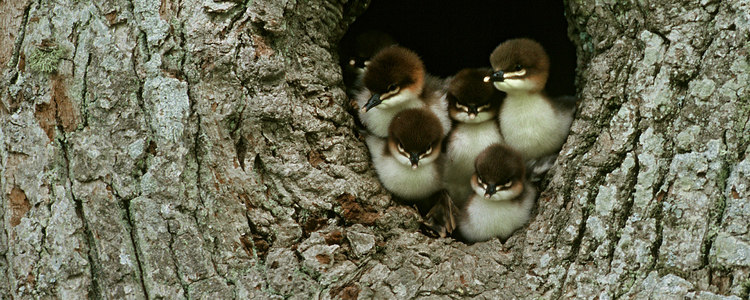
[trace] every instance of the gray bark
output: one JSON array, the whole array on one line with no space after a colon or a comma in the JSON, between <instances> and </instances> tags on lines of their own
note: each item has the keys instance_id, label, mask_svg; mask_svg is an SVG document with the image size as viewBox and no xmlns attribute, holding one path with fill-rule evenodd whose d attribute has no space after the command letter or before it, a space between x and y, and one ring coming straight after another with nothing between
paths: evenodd
<instances>
[{"instance_id":1,"label":"gray bark","mask_svg":"<svg viewBox=\"0 0 750 300\"><path fill-rule=\"evenodd\" d=\"M747 299L750 292L750 89L750 5L745 1L567 1L571 39L578 45L578 87L583 104L530 224L503 244L496 240L468 245L448 239L431 239L418 232L418 215L410 208L394 205L374 175L365 146L355 138L335 54L336 43L366 3L330 1L144 1L37 1L24 3L2 2L0 57L3 80L0 90L0 187L0 299L110 299L403 298L442 299L464 297L495 299L538 298Z\"/></svg>"}]
</instances>

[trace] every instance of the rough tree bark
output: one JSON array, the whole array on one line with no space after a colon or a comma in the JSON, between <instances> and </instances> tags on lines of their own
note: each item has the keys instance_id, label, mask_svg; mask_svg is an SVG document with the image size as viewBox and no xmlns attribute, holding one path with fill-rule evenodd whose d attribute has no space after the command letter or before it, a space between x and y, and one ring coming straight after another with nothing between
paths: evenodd
<instances>
[{"instance_id":1,"label":"rough tree bark","mask_svg":"<svg viewBox=\"0 0 750 300\"><path fill-rule=\"evenodd\" d=\"M27 2L7 1L0 4L2 85L0 91L0 176L0 299L102 299L409 298L444 299L464 296L493 299L545 298L747 299L750 292L750 132L750 57L750 4L746 1L566 1L571 37L578 47L578 89L583 102L569 138L530 224L504 244L495 240L468 246L448 239L431 239L417 232L418 216L409 208L393 205L372 172L365 146L355 138L335 54L336 42L367 4L359 1L256 1L40 0Z\"/></svg>"}]
</instances>

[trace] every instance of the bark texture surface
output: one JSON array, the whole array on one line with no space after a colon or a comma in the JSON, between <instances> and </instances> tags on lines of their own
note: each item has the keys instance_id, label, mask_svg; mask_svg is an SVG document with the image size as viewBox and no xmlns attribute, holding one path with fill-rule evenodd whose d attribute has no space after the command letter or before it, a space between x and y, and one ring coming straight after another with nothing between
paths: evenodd
<instances>
[{"instance_id":1,"label":"bark texture surface","mask_svg":"<svg viewBox=\"0 0 750 300\"><path fill-rule=\"evenodd\" d=\"M496 240L468 245L448 239L431 239L418 232L418 215L410 208L394 205L374 175L365 146L355 137L335 52L336 44L354 18L366 7L366 2L326 0L176 1L132 0L0 2L0 63L3 81L0 87L0 195L0 299L367 299L371 298L442 299L465 297L484 299L540 298L545 299L747 299L750 289L750 5L747 1L566 1L571 37L578 47L578 89L583 102L567 143L549 179L530 224L503 244Z\"/></svg>"}]
</instances>

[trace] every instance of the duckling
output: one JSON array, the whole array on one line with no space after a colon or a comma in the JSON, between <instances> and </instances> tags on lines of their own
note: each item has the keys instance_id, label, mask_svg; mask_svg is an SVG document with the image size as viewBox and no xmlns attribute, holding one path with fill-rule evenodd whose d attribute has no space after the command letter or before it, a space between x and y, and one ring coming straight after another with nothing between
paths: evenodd
<instances>
[{"instance_id":1,"label":"duckling","mask_svg":"<svg viewBox=\"0 0 750 300\"><path fill-rule=\"evenodd\" d=\"M433 112L439 121L443 134L447 134L450 129L450 119L447 112L447 103L445 99L445 81L426 74L423 63L417 54L403 47L393 46L382 50L372 58L365 72L363 81L365 88L357 96L357 103L361 110L359 114L359 118L367 130L372 134L382 138L387 137L390 123L394 116L402 110L413 108L427 108Z\"/></svg>"},{"instance_id":2,"label":"duckling","mask_svg":"<svg viewBox=\"0 0 750 300\"><path fill-rule=\"evenodd\" d=\"M441 171L442 165L441 144L444 135L438 119L431 111L421 108L414 108L401 111L394 117L389 127L389 133L386 139L373 135L368 135L365 140L370 151L373 164L376 172L383 186L401 200L412 202L423 202L442 188ZM420 207L424 213L428 207Z\"/></svg>"},{"instance_id":3,"label":"duckling","mask_svg":"<svg viewBox=\"0 0 750 300\"><path fill-rule=\"evenodd\" d=\"M489 76L485 77L485 81L490 82L499 90L508 93L500 108L499 119L501 132L506 144L521 152L525 159L536 159L559 152L562 146L566 142L575 111L576 101L574 97L563 97L552 99L545 94L544 89L549 73L549 59L543 47L536 41L529 39L522 38L509 40L499 45L491 54L490 61L495 72Z\"/></svg>"},{"instance_id":4,"label":"duckling","mask_svg":"<svg viewBox=\"0 0 750 300\"><path fill-rule=\"evenodd\" d=\"M468 242L475 242L484 241L496 237L505 240L515 231L520 228L529 220L531 211L537 198L537 192L533 185L527 182L526 169L522 155L509 147L501 144L493 144L479 154L475 163L476 172L472 175L471 183L474 193L461 209L458 225L458 236Z\"/></svg>"}]
</instances>

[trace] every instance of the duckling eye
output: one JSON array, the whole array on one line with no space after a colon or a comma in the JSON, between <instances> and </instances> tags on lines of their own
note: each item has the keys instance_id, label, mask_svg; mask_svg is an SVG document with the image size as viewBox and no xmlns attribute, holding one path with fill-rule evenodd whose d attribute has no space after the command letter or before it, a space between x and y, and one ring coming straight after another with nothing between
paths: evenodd
<instances>
[{"instance_id":1,"label":"duckling eye","mask_svg":"<svg viewBox=\"0 0 750 300\"><path fill-rule=\"evenodd\" d=\"M514 67L513 71L521 71L523 69L522 65L518 64Z\"/></svg>"},{"instance_id":2,"label":"duckling eye","mask_svg":"<svg viewBox=\"0 0 750 300\"><path fill-rule=\"evenodd\" d=\"M388 89L388 92L392 92L396 90L398 88L396 84L392 84L390 85L389 85L387 89Z\"/></svg>"},{"instance_id":3,"label":"duckling eye","mask_svg":"<svg viewBox=\"0 0 750 300\"><path fill-rule=\"evenodd\" d=\"M478 111L483 111L489 108L490 106L489 102L488 104L483 105L477 108Z\"/></svg>"},{"instance_id":4,"label":"duckling eye","mask_svg":"<svg viewBox=\"0 0 750 300\"><path fill-rule=\"evenodd\" d=\"M424 153L424 155L429 155L432 151L432 146L430 145Z\"/></svg>"},{"instance_id":5,"label":"duckling eye","mask_svg":"<svg viewBox=\"0 0 750 300\"><path fill-rule=\"evenodd\" d=\"M502 185L502 188L505 189L506 189L511 187L513 183L512 179L511 181L509 181Z\"/></svg>"},{"instance_id":6,"label":"duckling eye","mask_svg":"<svg viewBox=\"0 0 750 300\"><path fill-rule=\"evenodd\" d=\"M399 143L398 146L398 150L401 152L405 152L404 147L402 143Z\"/></svg>"},{"instance_id":7,"label":"duckling eye","mask_svg":"<svg viewBox=\"0 0 750 300\"><path fill-rule=\"evenodd\" d=\"M455 107L459 109L464 111L468 111L468 107L461 104L457 102L456 101Z\"/></svg>"},{"instance_id":8,"label":"duckling eye","mask_svg":"<svg viewBox=\"0 0 750 300\"><path fill-rule=\"evenodd\" d=\"M482 180L480 177L477 177L477 181L478 185L486 189L487 187L487 186Z\"/></svg>"}]
</instances>

